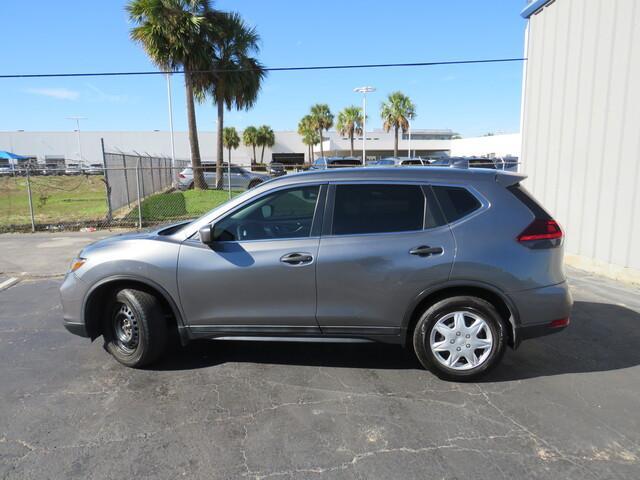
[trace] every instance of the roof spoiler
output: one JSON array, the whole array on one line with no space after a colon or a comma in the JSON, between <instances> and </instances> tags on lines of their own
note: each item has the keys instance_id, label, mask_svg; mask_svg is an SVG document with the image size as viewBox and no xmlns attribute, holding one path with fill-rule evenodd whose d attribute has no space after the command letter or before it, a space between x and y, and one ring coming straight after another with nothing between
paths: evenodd
<instances>
[{"instance_id":1,"label":"roof spoiler","mask_svg":"<svg viewBox=\"0 0 640 480\"><path fill-rule=\"evenodd\" d=\"M504 187L508 187L516 184L527 178L527 175L521 173L501 171L498 171L495 176L495 181Z\"/></svg>"}]
</instances>

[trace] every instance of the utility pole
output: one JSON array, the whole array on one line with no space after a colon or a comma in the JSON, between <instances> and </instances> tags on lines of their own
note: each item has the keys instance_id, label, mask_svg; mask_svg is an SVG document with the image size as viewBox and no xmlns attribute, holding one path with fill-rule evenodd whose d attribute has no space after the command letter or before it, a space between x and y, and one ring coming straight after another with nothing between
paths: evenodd
<instances>
[{"instance_id":1,"label":"utility pole","mask_svg":"<svg viewBox=\"0 0 640 480\"><path fill-rule=\"evenodd\" d=\"M80 120L84 120L88 118L87 117L77 116L69 116L71 117L67 117L67 119L76 121L77 130L76 128L77 136L78 149L79 159L79 167L82 167L83 159L81 143Z\"/></svg>"}]
</instances>

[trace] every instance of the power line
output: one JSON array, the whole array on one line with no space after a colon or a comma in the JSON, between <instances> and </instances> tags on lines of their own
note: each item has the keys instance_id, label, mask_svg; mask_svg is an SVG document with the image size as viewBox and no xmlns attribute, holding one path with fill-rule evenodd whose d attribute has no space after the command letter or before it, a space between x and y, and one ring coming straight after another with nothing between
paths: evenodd
<instances>
[{"instance_id":1,"label":"power line","mask_svg":"<svg viewBox=\"0 0 640 480\"><path fill-rule=\"evenodd\" d=\"M499 58L497 59L459 60L451 61L420 62L402 63L359 64L339 65L302 66L286 67L266 67L262 70L275 72L282 71L332 70L345 69L395 68L398 67L420 67L444 65L454 65L495 63L518 62L526 61L526 58ZM114 72L96 72L92 73L86 72L62 73L18 74L12 74L0 75L0 79L33 78L74 77L129 76L177 74L185 74L184 70L178 70L174 71L136 71ZM204 70L194 71L190 73L221 73L240 70L213 69L215 70Z\"/></svg>"}]
</instances>

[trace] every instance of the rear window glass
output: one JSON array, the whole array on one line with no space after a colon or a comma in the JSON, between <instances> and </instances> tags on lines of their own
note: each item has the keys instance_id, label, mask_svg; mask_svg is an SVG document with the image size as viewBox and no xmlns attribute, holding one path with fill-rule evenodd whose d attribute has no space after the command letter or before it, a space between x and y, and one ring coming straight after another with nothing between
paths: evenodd
<instances>
[{"instance_id":1,"label":"rear window glass","mask_svg":"<svg viewBox=\"0 0 640 480\"><path fill-rule=\"evenodd\" d=\"M424 223L425 198L420 186L414 185L387 185L372 184L368 185L336 185L332 234L338 235L395 232L421 230Z\"/></svg>"},{"instance_id":2,"label":"rear window glass","mask_svg":"<svg viewBox=\"0 0 640 480\"><path fill-rule=\"evenodd\" d=\"M467 215L480 208L481 204L469 191L461 187L439 186L432 186L433 190L438 200L446 218L447 222L451 223Z\"/></svg>"},{"instance_id":3,"label":"rear window glass","mask_svg":"<svg viewBox=\"0 0 640 480\"><path fill-rule=\"evenodd\" d=\"M525 188L525 187L518 183L518 184L513 185L506 188L526 206L534 215L537 219L551 220L552 218L537 202Z\"/></svg>"}]
</instances>

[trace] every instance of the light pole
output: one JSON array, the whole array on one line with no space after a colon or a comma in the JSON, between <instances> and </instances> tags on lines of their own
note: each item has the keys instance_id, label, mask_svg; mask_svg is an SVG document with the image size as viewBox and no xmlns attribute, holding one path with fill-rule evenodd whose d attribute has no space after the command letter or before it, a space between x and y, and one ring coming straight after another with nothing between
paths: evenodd
<instances>
[{"instance_id":1,"label":"light pole","mask_svg":"<svg viewBox=\"0 0 640 480\"><path fill-rule=\"evenodd\" d=\"M171 79L171 74L167 72L166 76L167 84L168 104L169 120L170 132L171 154L171 176L173 179L175 164L175 156L174 133L173 121L172 102Z\"/></svg>"},{"instance_id":2,"label":"light pole","mask_svg":"<svg viewBox=\"0 0 640 480\"><path fill-rule=\"evenodd\" d=\"M80 120L84 120L88 118L87 117L77 116L71 116L66 118L70 120L75 120L77 127L77 131L76 129L77 135L78 148L79 158L79 164L82 164L83 162L82 150L81 146L80 127Z\"/></svg>"},{"instance_id":3,"label":"light pole","mask_svg":"<svg viewBox=\"0 0 640 480\"><path fill-rule=\"evenodd\" d=\"M375 87L369 86L354 88L354 92L363 94L363 111L362 146L362 163L364 167L366 163L366 94L368 93L375 92Z\"/></svg>"},{"instance_id":4,"label":"light pole","mask_svg":"<svg viewBox=\"0 0 640 480\"><path fill-rule=\"evenodd\" d=\"M412 158L411 153L411 124L412 116L413 115L409 114L408 119L408 158L410 159Z\"/></svg>"}]
</instances>

